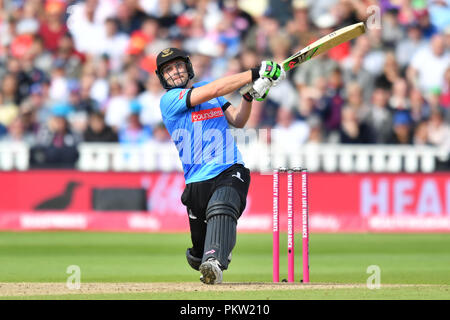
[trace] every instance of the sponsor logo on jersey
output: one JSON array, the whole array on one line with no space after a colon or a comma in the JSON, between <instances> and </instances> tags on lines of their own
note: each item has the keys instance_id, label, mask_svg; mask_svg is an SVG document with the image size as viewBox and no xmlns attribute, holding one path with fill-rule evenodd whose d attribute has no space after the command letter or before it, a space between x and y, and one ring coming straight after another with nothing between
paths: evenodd
<instances>
[{"instance_id":1,"label":"sponsor logo on jersey","mask_svg":"<svg viewBox=\"0 0 450 320\"><path fill-rule=\"evenodd\" d=\"M221 117L223 116L223 112L221 108L217 107L218 108L214 108L205 110L201 110L196 112L192 112L191 117L192 122L208 120L211 119Z\"/></svg>"}]
</instances>

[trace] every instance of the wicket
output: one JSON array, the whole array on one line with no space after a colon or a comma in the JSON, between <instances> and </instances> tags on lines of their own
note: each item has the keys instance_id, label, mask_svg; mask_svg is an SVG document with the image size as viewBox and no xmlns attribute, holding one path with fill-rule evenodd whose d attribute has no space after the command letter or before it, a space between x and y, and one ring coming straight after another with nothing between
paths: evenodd
<instances>
[{"instance_id":1,"label":"wicket","mask_svg":"<svg viewBox=\"0 0 450 320\"><path fill-rule=\"evenodd\" d=\"M294 244L295 246L294 217L294 173L301 173L301 179L302 237L302 253L303 275L303 283L309 283L309 232L308 209L308 172L306 168L295 167L297 168L278 168L273 171L273 282L279 282L279 235L280 227L279 223L280 219L279 200L280 191L279 188L279 173L287 173L287 228L288 268L288 282L294 282L295 255Z\"/></svg>"}]
</instances>

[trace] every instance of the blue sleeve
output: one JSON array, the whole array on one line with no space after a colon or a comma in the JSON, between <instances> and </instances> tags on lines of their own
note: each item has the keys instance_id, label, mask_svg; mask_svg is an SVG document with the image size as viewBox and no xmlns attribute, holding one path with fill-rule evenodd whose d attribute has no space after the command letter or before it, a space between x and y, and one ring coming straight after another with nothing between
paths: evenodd
<instances>
[{"instance_id":1,"label":"blue sleeve","mask_svg":"<svg viewBox=\"0 0 450 320\"><path fill-rule=\"evenodd\" d=\"M160 107L163 118L167 118L169 119L180 113L187 111L188 105L187 99L191 90L189 89L175 88L167 92L161 99L160 103Z\"/></svg>"},{"instance_id":2,"label":"blue sleeve","mask_svg":"<svg viewBox=\"0 0 450 320\"><path fill-rule=\"evenodd\" d=\"M218 97L217 99L222 109L228 102L225 98L221 96L222 97Z\"/></svg>"}]
</instances>

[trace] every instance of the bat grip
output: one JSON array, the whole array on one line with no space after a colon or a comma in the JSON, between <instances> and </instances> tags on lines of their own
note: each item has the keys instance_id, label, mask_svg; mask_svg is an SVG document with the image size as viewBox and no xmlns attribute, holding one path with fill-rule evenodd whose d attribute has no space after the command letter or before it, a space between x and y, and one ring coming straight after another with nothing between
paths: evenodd
<instances>
[{"instance_id":1,"label":"bat grip","mask_svg":"<svg viewBox=\"0 0 450 320\"><path fill-rule=\"evenodd\" d=\"M245 95L247 93L251 91L253 83L249 83L247 84L239 90L239 92L241 95Z\"/></svg>"}]
</instances>

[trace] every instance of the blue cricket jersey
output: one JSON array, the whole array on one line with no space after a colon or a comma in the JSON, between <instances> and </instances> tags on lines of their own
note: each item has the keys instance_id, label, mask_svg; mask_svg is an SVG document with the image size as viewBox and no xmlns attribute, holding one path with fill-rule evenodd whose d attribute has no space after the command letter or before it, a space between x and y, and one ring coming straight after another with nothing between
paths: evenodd
<instances>
[{"instance_id":1,"label":"blue cricket jersey","mask_svg":"<svg viewBox=\"0 0 450 320\"><path fill-rule=\"evenodd\" d=\"M230 104L222 97L215 98L196 106L189 106L186 98L190 96L191 89L175 88L168 91L160 100L160 107L163 121L177 148L182 162L186 184L207 180L213 178L234 164L238 163L243 164L242 156L237 147L233 135L230 133L228 123L223 112ZM200 87L209 82L201 82L193 85L193 88Z\"/></svg>"}]
</instances>

